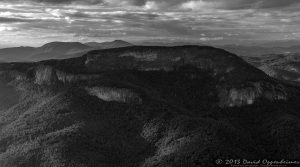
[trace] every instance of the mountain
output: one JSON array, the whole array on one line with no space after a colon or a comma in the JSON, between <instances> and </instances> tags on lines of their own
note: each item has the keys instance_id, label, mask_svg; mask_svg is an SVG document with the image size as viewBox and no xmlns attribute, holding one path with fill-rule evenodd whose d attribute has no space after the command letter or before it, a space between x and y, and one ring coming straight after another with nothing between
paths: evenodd
<instances>
[{"instance_id":1,"label":"mountain","mask_svg":"<svg viewBox=\"0 0 300 167\"><path fill-rule=\"evenodd\" d=\"M0 159L0 165L5 166L28 166L35 167L58 166L107 166L138 167L215 166L217 159L271 159L297 159L299 154L300 104L300 87L274 79L247 63L236 55L221 49L203 46L150 47L145 46L134 46L130 47L91 51L80 57L62 60L49 60L32 63L0 63L0 91L5 90L0 99ZM1 98L9 94L15 97Z\"/></svg>"},{"instance_id":2,"label":"mountain","mask_svg":"<svg viewBox=\"0 0 300 167\"><path fill-rule=\"evenodd\" d=\"M83 54L92 49L90 47L78 42L52 42L35 49L33 53L28 57L25 59L28 59L32 61L36 61L52 59L63 59L81 56Z\"/></svg>"},{"instance_id":3,"label":"mountain","mask_svg":"<svg viewBox=\"0 0 300 167\"><path fill-rule=\"evenodd\" d=\"M31 47L20 47L0 49L0 62L22 62L27 61L25 62L39 61L53 59L64 59L76 57L80 56L86 53L91 50L100 49L118 48L121 47L133 46L134 45L127 42L119 40L116 40L112 42L108 42L100 43L92 42L84 44L77 42L54 42L48 43L40 47L35 48Z\"/></svg>"},{"instance_id":4,"label":"mountain","mask_svg":"<svg viewBox=\"0 0 300 167\"><path fill-rule=\"evenodd\" d=\"M24 57L26 57L31 54L32 54L32 52L36 49L32 47L15 47L13 48L8 48L0 49L0 61L7 62L16 61L20 60Z\"/></svg>"},{"instance_id":5,"label":"mountain","mask_svg":"<svg viewBox=\"0 0 300 167\"><path fill-rule=\"evenodd\" d=\"M116 41L108 42L99 43L97 42L89 42L84 44L93 48L100 49L107 49L116 48L125 47L132 46L134 45L125 41L119 40L114 40Z\"/></svg>"},{"instance_id":6,"label":"mountain","mask_svg":"<svg viewBox=\"0 0 300 167\"><path fill-rule=\"evenodd\" d=\"M50 42L52 43L48 43L38 48L37 48L36 52L42 52L40 53L49 52L55 52L62 53L75 52L79 50L80 51L85 49L89 49L91 48L81 43L77 42Z\"/></svg>"},{"instance_id":7,"label":"mountain","mask_svg":"<svg viewBox=\"0 0 300 167\"><path fill-rule=\"evenodd\" d=\"M75 57L80 56L90 50L91 50L91 48L83 44L76 42L52 42L36 48L30 47L20 47L10 48L0 49L0 61L9 62L34 61L38 61L50 59L63 59Z\"/></svg>"}]
</instances>

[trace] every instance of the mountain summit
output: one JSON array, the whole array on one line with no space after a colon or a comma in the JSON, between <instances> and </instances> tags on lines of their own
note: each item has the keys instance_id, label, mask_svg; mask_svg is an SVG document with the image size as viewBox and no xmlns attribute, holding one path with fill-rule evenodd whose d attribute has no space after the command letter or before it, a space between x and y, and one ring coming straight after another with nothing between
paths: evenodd
<instances>
[{"instance_id":1,"label":"mountain summit","mask_svg":"<svg viewBox=\"0 0 300 167\"><path fill-rule=\"evenodd\" d=\"M43 52L52 52L65 53L71 50L77 49L78 50L82 50L91 48L79 42L50 42L52 43L48 43L38 48L38 51Z\"/></svg>"},{"instance_id":2,"label":"mountain summit","mask_svg":"<svg viewBox=\"0 0 300 167\"><path fill-rule=\"evenodd\" d=\"M81 56L83 54L92 49L90 47L78 42L51 42L35 49L33 53L28 57L26 59L33 61L47 60L52 59L63 59Z\"/></svg>"}]
</instances>

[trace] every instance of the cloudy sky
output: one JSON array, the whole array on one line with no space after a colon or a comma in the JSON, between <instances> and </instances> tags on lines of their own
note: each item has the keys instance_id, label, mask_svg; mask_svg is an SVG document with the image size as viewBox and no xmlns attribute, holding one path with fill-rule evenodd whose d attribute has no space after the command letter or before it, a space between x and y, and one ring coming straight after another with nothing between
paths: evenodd
<instances>
[{"instance_id":1,"label":"cloudy sky","mask_svg":"<svg viewBox=\"0 0 300 167\"><path fill-rule=\"evenodd\" d=\"M52 41L79 41L83 42L92 41L108 41L116 39L121 39L131 41L151 40L168 41L176 41L180 40L216 43L252 43L263 41L300 40L300 0L0 0L0 46L23 45L37 46Z\"/></svg>"}]
</instances>

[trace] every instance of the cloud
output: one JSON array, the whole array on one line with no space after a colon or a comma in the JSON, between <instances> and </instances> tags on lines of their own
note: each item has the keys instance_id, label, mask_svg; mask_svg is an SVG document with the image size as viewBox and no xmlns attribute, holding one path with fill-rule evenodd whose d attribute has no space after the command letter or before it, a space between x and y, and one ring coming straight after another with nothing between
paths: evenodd
<instances>
[{"instance_id":1,"label":"cloud","mask_svg":"<svg viewBox=\"0 0 300 167\"><path fill-rule=\"evenodd\" d=\"M241 42L253 40L280 40L292 36L300 39L300 35L292 35L300 33L299 27L300 23L299 0L208 0L22 0L6 0L6 3L0 0L0 21L1 37L0 41L14 41L32 43L44 43L54 40L69 41L73 40L96 41L111 40L120 38L125 40L132 39L180 39L210 41L222 41Z\"/></svg>"},{"instance_id":2,"label":"cloud","mask_svg":"<svg viewBox=\"0 0 300 167\"><path fill-rule=\"evenodd\" d=\"M289 6L300 3L299 0L106 0L104 1L108 4L128 4L138 6L145 6L151 8L151 7L156 8L162 8L166 9L166 7L171 7L175 8L182 7L193 9L218 8L216 9L254 9L275 8L280 8Z\"/></svg>"},{"instance_id":3,"label":"cloud","mask_svg":"<svg viewBox=\"0 0 300 167\"><path fill-rule=\"evenodd\" d=\"M12 31L14 28L13 27L3 26L0 25L0 32L7 31Z\"/></svg>"},{"instance_id":4,"label":"cloud","mask_svg":"<svg viewBox=\"0 0 300 167\"><path fill-rule=\"evenodd\" d=\"M276 8L280 7L280 8L289 6L295 4L299 4L299 1L297 0L204 0L202 1L208 2L215 3L217 7L227 9L239 9L260 8L258 9L267 8Z\"/></svg>"},{"instance_id":5,"label":"cloud","mask_svg":"<svg viewBox=\"0 0 300 167\"><path fill-rule=\"evenodd\" d=\"M100 4L104 2L101 0L2 0L2 2L7 2L7 3L11 2L15 1L13 2L18 2L22 3L27 2L31 2L45 4L69 4L73 3L86 4L91 4L89 5L96 4Z\"/></svg>"},{"instance_id":6,"label":"cloud","mask_svg":"<svg viewBox=\"0 0 300 167\"><path fill-rule=\"evenodd\" d=\"M196 33L201 33L198 31L193 30L190 26L183 23L184 22L176 21L156 21L158 22L153 22L146 26L150 28L148 29L153 29L154 32L161 32L161 34L163 34L173 36L182 36L195 35L199 35Z\"/></svg>"},{"instance_id":7,"label":"cloud","mask_svg":"<svg viewBox=\"0 0 300 167\"><path fill-rule=\"evenodd\" d=\"M142 6L146 9L160 9L175 8L179 9L179 8L196 10L203 9L211 8L218 9L226 9L230 10L239 9L256 9L277 8L281 8L286 7L297 4L300 4L299 0L5 0L1 2L9 3L14 1L21 2L19 3L30 2L44 4L54 4L58 5L65 4L73 4L92 5L125 6Z\"/></svg>"},{"instance_id":8,"label":"cloud","mask_svg":"<svg viewBox=\"0 0 300 167\"><path fill-rule=\"evenodd\" d=\"M0 17L0 23L11 23L26 22L31 22L38 21L33 19L28 19L14 18L4 17Z\"/></svg>"}]
</instances>

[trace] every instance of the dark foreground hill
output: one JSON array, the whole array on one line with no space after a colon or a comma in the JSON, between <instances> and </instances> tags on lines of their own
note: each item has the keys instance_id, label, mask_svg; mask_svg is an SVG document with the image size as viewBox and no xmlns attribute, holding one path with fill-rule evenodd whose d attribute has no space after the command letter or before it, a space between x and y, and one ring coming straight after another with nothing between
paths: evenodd
<instances>
[{"instance_id":1,"label":"dark foreground hill","mask_svg":"<svg viewBox=\"0 0 300 167\"><path fill-rule=\"evenodd\" d=\"M81 57L63 60L53 60L35 63L9 63L0 65L0 90L6 90L5 94L10 94L15 97L8 99L0 97L0 166L10 167L29 166L49 167L72 166L78 167L87 166L107 167L112 166L133 167L131 166L156 167L197 166L204 167L216 166L215 160L228 158L263 159L298 159L300 152L299 134L300 124L299 103L300 87L284 84L268 76L259 70L246 63L235 55L220 49L209 47L190 46L172 47L143 47L137 46L115 49L93 51Z\"/></svg>"}]
</instances>

